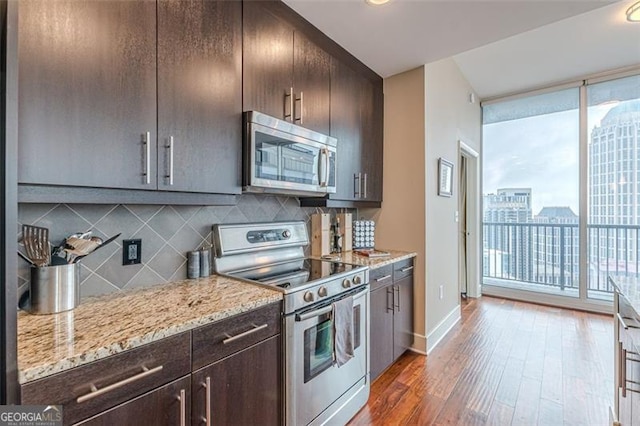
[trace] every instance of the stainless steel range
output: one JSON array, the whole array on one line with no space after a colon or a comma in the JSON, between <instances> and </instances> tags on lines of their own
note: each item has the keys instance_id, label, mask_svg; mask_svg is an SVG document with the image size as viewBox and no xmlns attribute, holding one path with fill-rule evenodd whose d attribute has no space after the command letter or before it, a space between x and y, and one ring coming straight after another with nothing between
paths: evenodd
<instances>
[{"instance_id":1,"label":"stainless steel range","mask_svg":"<svg viewBox=\"0 0 640 426\"><path fill-rule=\"evenodd\" d=\"M303 221L290 222L214 225L213 236L215 249L214 264L217 273L275 289L283 293L284 305L283 327L284 331L285 421L287 425L345 424L366 402L369 395L369 268L329 261L308 259L304 257L304 249L309 243L306 225ZM334 361L334 328L333 307L335 303L351 296L353 301L352 333L353 357L340 366Z\"/></svg>"}]
</instances>

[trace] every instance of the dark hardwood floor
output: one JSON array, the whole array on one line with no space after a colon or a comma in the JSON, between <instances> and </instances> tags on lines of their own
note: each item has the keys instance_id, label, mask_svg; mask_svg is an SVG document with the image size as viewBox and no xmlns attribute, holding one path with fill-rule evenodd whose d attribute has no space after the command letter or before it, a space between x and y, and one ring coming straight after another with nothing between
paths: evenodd
<instances>
[{"instance_id":1,"label":"dark hardwood floor","mask_svg":"<svg viewBox=\"0 0 640 426\"><path fill-rule=\"evenodd\" d=\"M428 357L408 352L373 383L368 403L349 425L511 425L518 426L537 425L606 426L608 421L608 408L613 402L613 323L611 317L488 297L463 302L462 319Z\"/></svg>"}]
</instances>

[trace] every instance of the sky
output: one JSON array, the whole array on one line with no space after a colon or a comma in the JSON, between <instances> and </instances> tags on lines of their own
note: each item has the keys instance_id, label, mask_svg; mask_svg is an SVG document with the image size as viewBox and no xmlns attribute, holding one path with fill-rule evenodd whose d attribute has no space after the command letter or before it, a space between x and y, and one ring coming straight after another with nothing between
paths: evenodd
<instances>
[{"instance_id":1,"label":"sky","mask_svg":"<svg viewBox=\"0 0 640 426\"><path fill-rule=\"evenodd\" d=\"M534 216L544 207L559 206L569 206L577 215L579 202L579 111L576 109L485 125L483 129L483 194L494 193L501 188L532 188L532 207ZM606 114L615 104L592 106L588 110L588 128L589 136L593 127L598 126Z\"/></svg>"}]
</instances>

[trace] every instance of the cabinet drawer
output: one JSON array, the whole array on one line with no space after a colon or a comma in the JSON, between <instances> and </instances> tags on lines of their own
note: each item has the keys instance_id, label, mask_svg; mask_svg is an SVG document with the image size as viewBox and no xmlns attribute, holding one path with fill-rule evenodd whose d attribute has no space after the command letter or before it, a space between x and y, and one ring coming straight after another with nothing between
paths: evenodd
<instances>
[{"instance_id":1,"label":"cabinet drawer","mask_svg":"<svg viewBox=\"0 0 640 426\"><path fill-rule=\"evenodd\" d=\"M393 283L393 265L389 265L370 270L369 275L370 288L372 292L377 289Z\"/></svg>"},{"instance_id":2,"label":"cabinet drawer","mask_svg":"<svg viewBox=\"0 0 640 426\"><path fill-rule=\"evenodd\" d=\"M27 383L21 387L21 404L63 405L64 424L70 424L85 419L169 382L190 372L190 333L187 332L146 345L45 378Z\"/></svg>"},{"instance_id":3,"label":"cabinet drawer","mask_svg":"<svg viewBox=\"0 0 640 426\"><path fill-rule=\"evenodd\" d=\"M409 276L413 274L414 266L414 259L410 258L405 260L399 261L393 264L393 276L394 282L405 277Z\"/></svg>"},{"instance_id":4,"label":"cabinet drawer","mask_svg":"<svg viewBox=\"0 0 640 426\"><path fill-rule=\"evenodd\" d=\"M193 370L198 369L272 336L280 333L282 305L280 301L249 312L231 317L213 324L201 327L193 330Z\"/></svg>"}]
</instances>

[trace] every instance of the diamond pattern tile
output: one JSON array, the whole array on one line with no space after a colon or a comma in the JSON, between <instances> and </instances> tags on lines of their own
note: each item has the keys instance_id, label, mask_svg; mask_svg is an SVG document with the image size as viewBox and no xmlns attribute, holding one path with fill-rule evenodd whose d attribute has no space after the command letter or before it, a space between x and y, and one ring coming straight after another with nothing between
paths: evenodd
<instances>
[{"instance_id":1,"label":"diamond pattern tile","mask_svg":"<svg viewBox=\"0 0 640 426\"><path fill-rule=\"evenodd\" d=\"M252 221L262 221L305 220L310 227L310 215L319 210L314 208L301 208L296 198L255 194L245 194L239 197L237 206L165 206L149 205L19 204L18 209L18 223L32 223L49 227L54 245L71 233L94 228L94 234L105 238L121 232L122 236L108 246L82 260L81 285L81 298L179 280L186 279L186 252L211 242L211 226L216 223L240 223ZM121 240L130 238L142 238L142 265L122 266ZM27 288L30 272L27 263L19 261L18 275L21 288ZM331 209L320 209L325 212L336 213ZM20 226L16 235L20 236Z\"/></svg>"},{"instance_id":2,"label":"diamond pattern tile","mask_svg":"<svg viewBox=\"0 0 640 426\"><path fill-rule=\"evenodd\" d=\"M184 225L184 219L170 206L165 206L162 210L157 213L148 223L149 226L167 241Z\"/></svg>"},{"instance_id":3,"label":"diamond pattern tile","mask_svg":"<svg viewBox=\"0 0 640 426\"><path fill-rule=\"evenodd\" d=\"M149 266L166 280L168 280L178 269L182 265L186 259L186 257L179 253L168 244L163 247L149 263Z\"/></svg>"}]
</instances>

